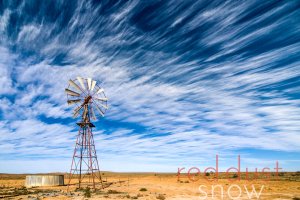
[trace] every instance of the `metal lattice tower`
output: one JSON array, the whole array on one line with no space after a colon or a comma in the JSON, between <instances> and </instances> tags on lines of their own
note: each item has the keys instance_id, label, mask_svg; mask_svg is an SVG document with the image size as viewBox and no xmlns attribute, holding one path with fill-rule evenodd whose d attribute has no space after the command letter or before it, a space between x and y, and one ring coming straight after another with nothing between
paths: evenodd
<instances>
[{"instance_id":1,"label":"metal lattice tower","mask_svg":"<svg viewBox=\"0 0 300 200\"><path fill-rule=\"evenodd\" d=\"M69 80L69 86L65 90L68 96L68 104L76 104L77 106L74 110L73 117L81 116L81 121L77 123L79 129L75 145L71 167L70 172L68 185L73 184L71 183L72 179L77 180L78 188L89 187L95 189L99 183L103 189L103 183L101 177L101 173L99 167L95 146L93 133L93 129L95 126L91 121L91 119L96 120L96 116L95 107L99 115L104 117L104 114L107 109L107 99L102 88L97 85L95 81L90 78L85 79L78 76L76 80Z\"/></svg>"}]
</instances>

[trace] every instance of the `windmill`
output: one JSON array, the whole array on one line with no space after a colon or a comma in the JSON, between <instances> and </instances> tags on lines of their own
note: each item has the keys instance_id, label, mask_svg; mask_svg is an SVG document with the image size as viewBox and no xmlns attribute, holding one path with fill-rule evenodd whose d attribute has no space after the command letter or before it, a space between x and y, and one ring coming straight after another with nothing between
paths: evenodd
<instances>
[{"instance_id":1,"label":"windmill","mask_svg":"<svg viewBox=\"0 0 300 200\"><path fill-rule=\"evenodd\" d=\"M67 103L70 105L76 105L76 106L73 112L73 117L76 118L80 116L81 119L80 122L76 123L79 127L79 129L75 146L70 172L69 181L69 186L72 178L78 178L78 188L85 187L93 187L94 190L99 182L103 189L103 185L100 172L99 167L93 135L93 128L96 126L90 121L92 120L94 121L98 119L95 117L103 117L105 112L107 109L107 98L105 95L103 88L97 85L96 81L89 78L86 79L81 77L77 77L76 79L72 80L70 78L68 88L65 89L68 98Z\"/></svg>"}]
</instances>

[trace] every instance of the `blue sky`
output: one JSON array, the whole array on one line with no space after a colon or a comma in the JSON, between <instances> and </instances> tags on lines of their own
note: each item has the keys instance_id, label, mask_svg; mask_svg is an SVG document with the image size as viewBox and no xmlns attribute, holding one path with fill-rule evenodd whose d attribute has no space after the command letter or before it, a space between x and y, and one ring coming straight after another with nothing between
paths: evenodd
<instances>
[{"instance_id":1,"label":"blue sky","mask_svg":"<svg viewBox=\"0 0 300 200\"><path fill-rule=\"evenodd\" d=\"M214 165L215 155L219 155L221 170L236 164L237 156L241 154L242 168L253 168L274 167L277 159L284 170L300 170L300 65L300 1L285 1L110 1L0 1L0 172L14 173L68 171L74 146L77 128L64 91L68 80L77 76L90 77L100 82L109 99L109 108L105 117L96 122L95 138L101 170L114 171L163 171L176 172L177 167L205 167Z\"/></svg>"}]
</instances>

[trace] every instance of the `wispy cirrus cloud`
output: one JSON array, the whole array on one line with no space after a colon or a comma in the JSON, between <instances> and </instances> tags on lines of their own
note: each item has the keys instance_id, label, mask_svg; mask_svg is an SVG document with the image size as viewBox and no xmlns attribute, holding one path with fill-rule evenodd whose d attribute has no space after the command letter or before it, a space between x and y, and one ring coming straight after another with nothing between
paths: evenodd
<instances>
[{"instance_id":1,"label":"wispy cirrus cloud","mask_svg":"<svg viewBox=\"0 0 300 200\"><path fill-rule=\"evenodd\" d=\"M259 2L246 2L239 4L232 2L207 3L197 2L174 3L169 2L143 3L132 1L117 3L109 5L79 1L71 6L67 1L59 3L48 13L49 5L42 6L37 14L27 11L32 2L24 2L19 5L6 5L2 8L0 20L1 45L0 52L1 58L0 83L5 86L0 89L1 129L1 158L8 155L17 160L21 157L26 160L37 159L45 160L56 157L56 162L64 162L71 153L76 132L75 120L71 120L71 109L67 106L64 92L68 79L78 76L89 77L99 80L110 100L110 107L105 118L96 123L97 127L96 139L105 170L133 171L137 169L128 162L137 162L142 163L144 171L151 171L151 167L156 170L173 171L179 165L201 161L213 160L215 154L222 154L227 160L239 153L248 157L245 162L252 163L260 153L266 156L260 158L262 165L269 156L263 152L270 151L278 154L278 159L285 160L286 154L290 152L293 160L299 160L300 101L298 93L300 72L299 67L299 22L295 21L300 12L294 8L296 2L282 2L272 6L268 1L255 8ZM295 169L295 162L286 161L286 165L291 169ZM118 169L120 163L128 168ZM10 19L16 17L16 26ZM250 149L246 154L243 149Z\"/></svg>"}]
</instances>

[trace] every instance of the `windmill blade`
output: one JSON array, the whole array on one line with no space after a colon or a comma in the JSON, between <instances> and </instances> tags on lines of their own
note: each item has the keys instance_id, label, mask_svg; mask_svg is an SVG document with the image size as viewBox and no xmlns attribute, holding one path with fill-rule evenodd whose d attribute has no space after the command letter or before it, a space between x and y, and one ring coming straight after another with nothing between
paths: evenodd
<instances>
[{"instance_id":1,"label":"windmill blade","mask_svg":"<svg viewBox=\"0 0 300 200\"><path fill-rule=\"evenodd\" d=\"M108 109L108 107L107 106L100 103L100 105L106 109Z\"/></svg>"},{"instance_id":2,"label":"windmill blade","mask_svg":"<svg viewBox=\"0 0 300 200\"><path fill-rule=\"evenodd\" d=\"M103 98L93 97L97 100L102 101L108 101L108 98Z\"/></svg>"},{"instance_id":3,"label":"windmill blade","mask_svg":"<svg viewBox=\"0 0 300 200\"><path fill-rule=\"evenodd\" d=\"M70 86L71 85L79 91L83 91L82 90L74 81L70 79L69 82Z\"/></svg>"},{"instance_id":4,"label":"windmill blade","mask_svg":"<svg viewBox=\"0 0 300 200\"><path fill-rule=\"evenodd\" d=\"M69 100L67 101L68 105L69 105L80 102L82 100L80 99L77 99L73 100Z\"/></svg>"},{"instance_id":5,"label":"windmill blade","mask_svg":"<svg viewBox=\"0 0 300 200\"><path fill-rule=\"evenodd\" d=\"M81 107L77 107L74 111L73 118L74 116L74 118L78 116L79 112L83 106L79 106Z\"/></svg>"},{"instance_id":6,"label":"windmill blade","mask_svg":"<svg viewBox=\"0 0 300 200\"><path fill-rule=\"evenodd\" d=\"M77 112L73 114L73 118L76 118L79 114L79 112Z\"/></svg>"},{"instance_id":7,"label":"windmill blade","mask_svg":"<svg viewBox=\"0 0 300 200\"><path fill-rule=\"evenodd\" d=\"M96 103L95 105L100 114L104 117L104 114L98 106Z\"/></svg>"},{"instance_id":8,"label":"windmill blade","mask_svg":"<svg viewBox=\"0 0 300 200\"><path fill-rule=\"evenodd\" d=\"M91 115L93 120L96 120L95 112L93 107L91 107Z\"/></svg>"},{"instance_id":9,"label":"windmill blade","mask_svg":"<svg viewBox=\"0 0 300 200\"><path fill-rule=\"evenodd\" d=\"M96 81L92 81L91 88L91 90L92 92L96 84Z\"/></svg>"},{"instance_id":10,"label":"windmill blade","mask_svg":"<svg viewBox=\"0 0 300 200\"><path fill-rule=\"evenodd\" d=\"M86 89L85 86L83 79L84 78L78 77L77 78L77 79L81 86L84 90Z\"/></svg>"},{"instance_id":11,"label":"windmill blade","mask_svg":"<svg viewBox=\"0 0 300 200\"><path fill-rule=\"evenodd\" d=\"M83 106L80 106L75 109L74 110L74 114L79 112L82 107Z\"/></svg>"},{"instance_id":12,"label":"windmill blade","mask_svg":"<svg viewBox=\"0 0 300 200\"><path fill-rule=\"evenodd\" d=\"M91 90L92 79L91 78L87 78L88 90Z\"/></svg>"},{"instance_id":13,"label":"windmill blade","mask_svg":"<svg viewBox=\"0 0 300 200\"><path fill-rule=\"evenodd\" d=\"M98 91L95 93L98 94L104 91L104 89L99 87Z\"/></svg>"},{"instance_id":14,"label":"windmill blade","mask_svg":"<svg viewBox=\"0 0 300 200\"><path fill-rule=\"evenodd\" d=\"M81 108L79 111L73 114L73 118L79 117L78 116L80 113Z\"/></svg>"},{"instance_id":15,"label":"windmill blade","mask_svg":"<svg viewBox=\"0 0 300 200\"><path fill-rule=\"evenodd\" d=\"M80 96L80 94L71 90L67 88L65 90L66 93L72 96Z\"/></svg>"}]
</instances>

